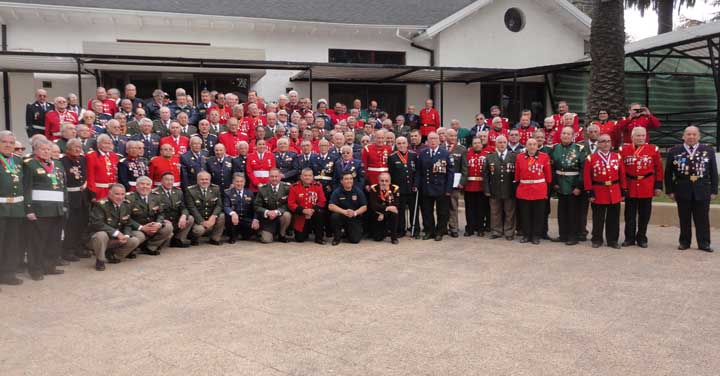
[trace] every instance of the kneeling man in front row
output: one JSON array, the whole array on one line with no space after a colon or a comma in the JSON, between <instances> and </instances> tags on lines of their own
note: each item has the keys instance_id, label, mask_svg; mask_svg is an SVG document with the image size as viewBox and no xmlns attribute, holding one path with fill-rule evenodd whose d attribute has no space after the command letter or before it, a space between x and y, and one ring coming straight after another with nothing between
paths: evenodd
<instances>
[{"instance_id":1,"label":"kneeling man in front row","mask_svg":"<svg viewBox=\"0 0 720 376\"><path fill-rule=\"evenodd\" d=\"M374 241L383 241L389 232L392 244L398 244L397 234L398 216L399 186L390 184L391 176L387 173L381 173L378 178L379 183L371 186L368 199L370 210L372 214L371 225Z\"/></svg>"},{"instance_id":2,"label":"kneeling man in front row","mask_svg":"<svg viewBox=\"0 0 720 376\"><path fill-rule=\"evenodd\" d=\"M211 175L205 171L201 171L197 176L197 184L188 187L185 197L186 206L190 214L194 219L194 225L192 229L193 239L191 244L195 245L199 244L199 239L204 235L210 233L210 238L209 243L213 245L221 245L221 240L225 227L225 216L223 213L223 208L220 190L218 186L211 183Z\"/></svg>"},{"instance_id":3,"label":"kneeling man in front row","mask_svg":"<svg viewBox=\"0 0 720 376\"><path fill-rule=\"evenodd\" d=\"M291 221L291 214L288 209L288 199L290 187L288 183L281 181L281 175L279 169L274 168L269 171L269 183L259 187L254 204L256 215L260 219L261 235L260 239L262 243L272 243L276 234L279 242L287 243L286 233Z\"/></svg>"},{"instance_id":4,"label":"kneeling man in front row","mask_svg":"<svg viewBox=\"0 0 720 376\"><path fill-rule=\"evenodd\" d=\"M173 227L171 222L159 220L160 212L160 205L151 193L152 191L152 180L146 176L142 176L136 179L136 190L127 194L126 197L131 209L131 219L134 223L133 227L138 229L132 232L133 236L138 238L143 250L145 254L156 256L160 254L160 250L168 243L173 235ZM136 258L134 252L126 256L129 258Z\"/></svg>"},{"instance_id":5,"label":"kneeling man in front row","mask_svg":"<svg viewBox=\"0 0 720 376\"><path fill-rule=\"evenodd\" d=\"M347 238L350 243L357 244L361 240L363 232L362 226L363 222L363 215L367 210L367 201L362 191L354 186L354 178L352 173L347 172L342 175L341 182L341 186L335 189L330 197L328 209L331 213L330 220L334 235L332 243L333 246L340 244L343 230L345 231Z\"/></svg>"},{"instance_id":6,"label":"kneeling man in front row","mask_svg":"<svg viewBox=\"0 0 720 376\"><path fill-rule=\"evenodd\" d=\"M96 270L100 271L105 270L105 262L118 263L140 245L139 239L131 235L133 230L130 205L125 199L125 187L120 184L112 184L109 189L108 197L94 204L91 212L89 226L91 237L88 245L97 255Z\"/></svg>"},{"instance_id":7,"label":"kneeling man in front row","mask_svg":"<svg viewBox=\"0 0 720 376\"><path fill-rule=\"evenodd\" d=\"M236 172L233 176L233 182L231 187L224 192L224 212L229 221L229 243L234 245L239 235L243 240L247 240L256 235L260 227L259 222L255 217L254 206L254 193L245 187L245 175L241 172Z\"/></svg>"}]
</instances>

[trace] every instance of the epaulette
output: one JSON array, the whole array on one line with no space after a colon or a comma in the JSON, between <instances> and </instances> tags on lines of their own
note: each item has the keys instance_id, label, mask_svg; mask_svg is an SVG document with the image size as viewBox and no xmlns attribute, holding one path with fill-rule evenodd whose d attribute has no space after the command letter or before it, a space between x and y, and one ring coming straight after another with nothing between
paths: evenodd
<instances>
[{"instance_id":1,"label":"epaulette","mask_svg":"<svg viewBox=\"0 0 720 376\"><path fill-rule=\"evenodd\" d=\"M365 151L369 152L369 145L366 145L364 148Z\"/></svg>"},{"instance_id":2,"label":"epaulette","mask_svg":"<svg viewBox=\"0 0 720 376\"><path fill-rule=\"evenodd\" d=\"M377 192L377 187L378 185L376 184L374 184L370 186L370 188L373 192Z\"/></svg>"},{"instance_id":3,"label":"epaulette","mask_svg":"<svg viewBox=\"0 0 720 376\"><path fill-rule=\"evenodd\" d=\"M655 146L655 151L658 152L659 152L659 147L657 146Z\"/></svg>"},{"instance_id":4,"label":"epaulette","mask_svg":"<svg viewBox=\"0 0 720 376\"><path fill-rule=\"evenodd\" d=\"M211 183L210 186L211 187L215 187L219 188L219 186L215 184Z\"/></svg>"},{"instance_id":5,"label":"epaulette","mask_svg":"<svg viewBox=\"0 0 720 376\"><path fill-rule=\"evenodd\" d=\"M591 155L588 155L586 158L587 161L591 161Z\"/></svg>"},{"instance_id":6,"label":"epaulette","mask_svg":"<svg viewBox=\"0 0 720 376\"><path fill-rule=\"evenodd\" d=\"M399 186L398 185L394 185L393 183L392 188L394 193L397 193L399 189Z\"/></svg>"},{"instance_id":7,"label":"epaulette","mask_svg":"<svg viewBox=\"0 0 720 376\"><path fill-rule=\"evenodd\" d=\"M61 139L55 139L57 140L53 140L53 143L57 144Z\"/></svg>"},{"instance_id":8,"label":"epaulette","mask_svg":"<svg viewBox=\"0 0 720 376\"><path fill-rule=\"evenodd\" d=\"M281 181L280 183L281 185L290 186L290 184L286 182Z\"/></svg>"},{"instance_id":9,"label":"epaulette","mask_svg":"<svg viewBox=\"0 0 720 376\"><path fill-rule=\"evenodd\" d=\"M32 157L28 158L24 158L23 160L23 163L26 164L30 163L33 159Z\"/></svg>"},{"instance_id":10,"label":"epaulette","mask_svg":"<svg viewBox=\"0 0 720 376\"><path fill-rule=\"evenodd\" d=\"M161 194L160 189L161 188L154 188L151 192L151 194L157 194L157 195Z\"/></svg>"},{"instance_id":11,"label":"epaulette","mask_svg":"<svg viewBox=\"0 0 720 376\"><path fill-rule=\"evenodd\" d=\"M118 160L120 161L117 162L122 163L127 159L125 157L122 158Z\"/></svg>"},{"instance_id":12,"label":"epaulette","mask_svg":"<svg viewBox=\"0 0 720 376\"><path fill-rule=\"evenodd\" d=\"M126 198L131 196L133 193L134 192L126 192L125 196Z\"/></svg>"},{"instance_id":13,"label":"epaulette","mask_svg":"<svg viewBox=\"0 0 720 376\"><path fill-rule=\"evenodd\" d=\"M88 155L96 153L96 151L94 150L91 150L85 154Z\"/></svg>"},{"instance_id":14,"label":"epaulette","mask_svg":"<svg viewBox=\"0 0 720 376\"><path fill-rule=\"evenodd\" d=\"M578 146L580 151L582 151L584 148L585 147L584 144L580 143L575 144Z\"/></svg>"},{"instance_id":15,"label":"epaulette","mask_svg":"<svg viewBox=\"0 0 720 376\"><path fill-rule=\"evenodd\" d=\"M618 152L621 152L623 148L622 144L621 146L618 147Z\"/></svg>"},{"instance_id":16,"label":"epaulette","mask_svg":"<svg viewBox=\"0 0 720 376\"><path fill-rule=\"evenodd\" d=\"M187 189L198 187L198 185L196 184L190 186L188 186Z\"/></svg>"},{"instance_id":17,"label":"epaulette","mask_svg":"<svg viewBox=\"0 0 720 376\"><path fill-rule=\"evenodd\" d=\"M102 199L98 201L98 204L103 205L105 205L107 203L107 199Z\"/></svg>"}]
</instances>

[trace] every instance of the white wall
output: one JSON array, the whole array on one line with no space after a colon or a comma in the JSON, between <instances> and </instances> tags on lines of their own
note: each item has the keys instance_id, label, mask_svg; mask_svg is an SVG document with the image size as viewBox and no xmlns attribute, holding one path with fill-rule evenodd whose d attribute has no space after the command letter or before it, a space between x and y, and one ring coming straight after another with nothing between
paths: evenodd
<instances>
[{"instance_id":1,"label":"white wall","mask_svg":"<svg viewBox=\"0 0 720 376\"><path fill-rule=\"evenodd\" d=\"M558 20L558 16L548 14L537 2L522 0L503 0L491 3L470 16L440 33L436 38L438 65L451 66L498 68L516 68L546 65L574 61L584 57L584 40L578 33L561 24ZM519 8L525 15L526 22L524 29L516 33L509 31L504 24L504 13L511 7ZM573 17L564 13L563 17Z\"/></svg>"},{"instance_id":2,"label":"white wall","mask_svg":"<svg viewBox=\"0 0 720 376\"><path fill-rule=\"evenodd\" d=\"M470 128L474 125L474 117L480 109L480 84L464 84L456 83L448 84L446 83L444 89L445 100L444 101L444 109L441 105L439 88L437 88L436 103L436 107L442 111L443 125L449 128L451 119L458 119L463 127Z\"/></svg>"}]
</instances>

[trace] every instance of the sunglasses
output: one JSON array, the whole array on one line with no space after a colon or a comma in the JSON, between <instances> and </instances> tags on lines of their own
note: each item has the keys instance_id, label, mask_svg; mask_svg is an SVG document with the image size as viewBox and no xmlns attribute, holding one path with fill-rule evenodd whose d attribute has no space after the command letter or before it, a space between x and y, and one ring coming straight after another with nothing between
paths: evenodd
<instances>
[{"instance_id":1,"label":"sunglasses","mask_svg":"<svg viewBox=\"0 0 720 376\"><path fill-rule=\"evenodd\" d=\"M24 147L17 148L17 147L13 149L16 151L23 151L27 149Z\"/></svg>"}]
</instances>

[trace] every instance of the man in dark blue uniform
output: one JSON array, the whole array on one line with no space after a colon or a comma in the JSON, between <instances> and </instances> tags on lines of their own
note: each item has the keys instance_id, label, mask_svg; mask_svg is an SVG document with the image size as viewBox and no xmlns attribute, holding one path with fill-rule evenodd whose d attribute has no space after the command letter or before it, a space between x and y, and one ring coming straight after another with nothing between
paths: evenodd
<instances>
[{"instance_id":1,"label":"man in dark blue uniform","mask_svg":"<svg viewBox=\"0 0 720 376\"><path fill-rule=\"evenodd\" d=\"M342 177L346 173L351 173L354 178L354 185L360 189L364 189L365 183L365 172L362 166L362 162L358 159L355 159L353 155L353 150L351 146L347 145L343 145L340 149L341 158L337 159L334 165L332 185L333 190L340 186Z\"/></svg>"},{"instance_id":2,"label":"man in dark blue uniform","mask_svg":"<svg viewBox=\"0 0 720 376\"><path fill-rule=\"evenodd\" d=\"M328 208L330 212L330 223L333 229L333 238L332 245L335 246L341 243L342 232L344 229L349 243L357 244L361 240L363 232L363 217L367 210L367 201L363 191L354 186L354 179L351 173L347 173L343 176L341 186L334 190L329 200Z\"/></svg>"},{"instance_id":3,"label":"man in dark blue uniform","mask_svg":"<svg viewBox=\"0 0 720 376\"><path fill-rule=\"evenodd\" d=\"M28 138L29 138L36 134L45 134L45 114L50 111L54 110L54 104L47 102L47 92L43 89L38 89L35 94L35 101L26 105L26 127Z\"/></svg>"},{"instance_id":4,"label":"man in dark blue uniform","mask_svg":"<svg viewBox=\"0 0 720 376\"><path fill-rule=\"evenodd\" d=\"M313 169L313 162L315 154L312 150L312 145L310 141L306 140L301 142L301 152L295 159L295 169L298 175L298 177L303 169L308 168Z\"/></svg>"},{"instance_id":5,"label":"man in dark blue uniform","mask_svg":"<svg viewBox=\"0 0 720 376\"><path fill-rule=\"evenodd\" d=\"M197 175L199 172L207 170L207 157L208 159L207 151L202 148L202 140L198 137L193 136L190 142L190 150L180 156L181 171L181 187L184 189L197 183Z\"/></svg>"},{"instance_id":6,"label":"man in dark blue uniform","mask_svg":"<svg viewBox=\"0 0 720 376\"><path fill-rule=\"evenodd\" d=\"M422 196L422 208L423 226L425 233L423 240L434 239L439 242L446 232L449 218L449 201L452 191L454 174L449 152L445 149L439 147L439 137L437 133L433 132L428 135L427 143L428 147L419 154L415 183ZM437 215L437 224L434 217L435 211Z\"/></svg>"},{"instance_id":7,"label":"man in dark blue uniform","mask_svg":"<svg viewBox=\"0 0 720 376\"><path fill-rule=\"evenodd\" d=\"M207 159L206 168L211 175L211 183L219 186L222 192L228 189L231 184L234 170L233 167L233 159L225 154L225 147L222 143L215 146L215 156L211 157Z\"/></svg>"},{"instance_id":8,"label":"man in dark blue uniform","mask_svg":"<svg viewBox=\"0 0 720 376\"><path fill-rule=\"evenodd\" d=\"M277 150L273 153L276 161L276 167L280 170L282 177L282 181L291 184L298 180L298 172L295 168L295 159L297 158L297 154L289 150L289 142L287 138L282 138L277 141Z\"/></svg>"},{"instance_id":9,"label":"man in dark blue uniform","mask_svg":"<svg viewBox=\"0 0 720 376\"><path fill-rule=\"evenodd\" d=\"M140 133L135 134L129 139L132 141L138 141L142 142L144 147L143 156L149 160L154 157L159 155L159 150L160 136L152 131L153 125L151 120L147 118L140 119Z\"/></svg>"},{"instance_id":10,"label":"man in dark blue uniform","mask_svg":"<svg viewBox=\"0 0 720 376\"><path fill-rule=\"evenodd\" d=\"M139 177L149 175L149 160L143 156L143 152L142 143L139 141L129 141L126 145L126 150L127 156L120 159L118 165L118 182L126 187L126 192L131 192L135 190L136 182Z\"/></svg>"},{"instance_id":11,"label":"man in dark blue uniform","mask_svg":"<svg viewBox=\"0 0 720 376\"><path fill-rule=\"evenodd\" d=\"M668 152L665 170L665 185L667 195L677 203L680 225L679 250L684 250L690 247L692 235L692 223L694 220L696 231L696 237L699 249L708 252L713 252L711 245L709 215L709 206L711 201L715 199L718 193L718 173L715 153L712 148L699 144L700 136L699 128L690 126L685 129L683 136L684 144L674 147Z\"/></svg>"},{"instance_id":12,"label":"man in dark blue uniform","mask_svg":"<svg viewBox=\"0 0 720 376\"><path fill-rule=\"evenodd\" d=\"M223 201L224 205L224 212L228 219L226 227L229 229L229 243L234 244L239 236L244 240L250 239L260 228L258 219L255 218L254 203L254 193L245 187L246 181L243 173L235 173L233 176L233 182L232 187L224 191Z\"/></svg>"},{"instance_id":13,"label":"man in dark blue uniform","mask_svg":"<svg viewBox=\"0 0 720 376\"><path fill-rule=\"evenodd\" d=\"M419 226L417 222L419 215L415 205L418 200L417 191L415 184L415 177L418 155L414 152L408 149L408 140L403 136L396 138L396 151L388 157L388 166L391 177L391 182L399 187L398 214L399 218L398 225L398 237L403 237L409 226L415 225L414 232L411 236L417 237ZM406 210L408 213L409 223L406 223Z\"/></svg>"}]
</instances>

